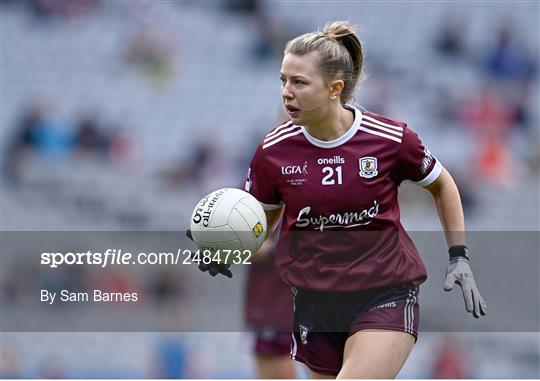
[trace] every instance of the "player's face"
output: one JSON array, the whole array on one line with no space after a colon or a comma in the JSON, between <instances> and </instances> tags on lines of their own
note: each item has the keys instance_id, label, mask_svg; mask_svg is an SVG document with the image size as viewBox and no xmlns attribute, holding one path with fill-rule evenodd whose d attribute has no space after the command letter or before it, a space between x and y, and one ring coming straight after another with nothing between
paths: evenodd
<instances>
[{"instance_id":1,"label":"player's face","mask_svg":"<svg viewBox=\"0 0 540 381\"><path fill-rule=\"evenodd\" d=\"M285 55L281 66L282 98L286 110L293 122L298 125L307 125L314 123L323 118L330 102L330 88L325 82L317 66L318 58L318 52L312 52L302 56L295 55L290 53Z\"/></svg>"}]
</instances>

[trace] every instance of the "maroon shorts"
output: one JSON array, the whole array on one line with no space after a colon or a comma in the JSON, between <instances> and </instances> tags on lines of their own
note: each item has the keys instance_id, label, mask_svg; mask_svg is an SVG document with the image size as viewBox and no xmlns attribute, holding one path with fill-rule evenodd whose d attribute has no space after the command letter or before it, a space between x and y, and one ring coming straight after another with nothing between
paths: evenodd
<instances>
[{"instance_id":1,"label":"maroon shorts","mask_svg":"<svg viewBox=\"0 0 540 381\"><path fill-rule=\"evenodd\" d=\"M294 329L291 355L292 359L302 362L315 372L333 375L337 375L341 369L345 344L348 337L359 331L367 329L380 329L406 332L412 334L416 340L418 332L419 308L417 299L418 293L418 286L411 284L403 284L389 287L357 292L323 292L300 289L293 287L295 313L294 318Z\"/></svg>"},{"instance_id":2,"label":"maroon shorts","mask_svg":"<svg viewBox=\"0 0 540 381\"><path fill-rule=\"evenodd\" d=\"M291 336L291 332L280 332L270 329L266 329L255 332L254 343L254 351L257 355L270 356L276 356L289 355L291 350L291 345L292 341Z\"/></svg>"}]
</instances>

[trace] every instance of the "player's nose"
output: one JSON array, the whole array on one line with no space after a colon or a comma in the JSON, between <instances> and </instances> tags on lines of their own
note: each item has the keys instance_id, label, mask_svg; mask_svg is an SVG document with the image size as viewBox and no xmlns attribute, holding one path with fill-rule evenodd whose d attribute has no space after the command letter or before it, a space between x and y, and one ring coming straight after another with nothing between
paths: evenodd
<instances>
[{"instance_id":1,"label":"player's nose","mask_svg":"<svg viewBox=\"0 0 540 381\"><path fill-rule=\"evenodd\" d=\"M282 85L282 89L281 93L283 98L286 99L292 99L294 96L292 92L291 92L288 84L287 84L283 86Z\"/></svg>"}]
</instances>

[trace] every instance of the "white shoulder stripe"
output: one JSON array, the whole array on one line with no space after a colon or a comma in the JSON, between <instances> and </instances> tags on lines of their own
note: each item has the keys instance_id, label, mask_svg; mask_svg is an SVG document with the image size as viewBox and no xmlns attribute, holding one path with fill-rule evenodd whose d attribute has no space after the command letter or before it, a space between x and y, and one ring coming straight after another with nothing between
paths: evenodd
<instances>
[{"instance_id":1,"label":"white shoulder stripe","mask_svg":"<svg viewBox=\"0 0 540 381\"><path fill-rule=\"evenodd\" d=\"M268 143L264 144L262 148L265 149L283 140L295 135L302 133L302 129L300 128L298 128L298 130L292 132L284 135Z\"/></svg>"},{"instance_id":2,"label":"white shoulder stripe","mask_svg":"<svg viewBox=\"0 0 540 381\"><path fill-rule=\"evenodd\" d=\"M359 130L375 135L379 136L401 143L402 139L391 135L390 135L380 132L372 130L362 126L361 127L360 125Z\"/></svg>"},{"instance_id":3,"label":"white shoulder stripe","mask_svg":"<svg viewBox=\"0 0 540 381\"><path fill-rule=\"evenodd\" d=\"M374 118L367 115L363 114L363 120L367 120L373 123L375 123L379 125L393 129L397 131L403 131L403 128L399 126L391 125L380 121Z\"/></svg>"},{"instance_id":4,"label":"white shoulder stripe","mask_svg":"<svg viewBox=\"0 0 540 381\"><path fill-rule=\"evenodd\" d=\"M292 121L288 121L280 125L273 130L265 136L268 137L270 137L277 133L278 132L282 129L286 127L288 127L292 125Z\"/></svg>"},{"instance_id":5,"label":"white shoulder stripe","mask_svg":"<svg viewBox=\"0 0 540 381\"><path fill-rule=\"evenodd\" d=\"M289 132L298 127L293 125L293 126L286 128L281 129L277 134L267 137L264 139L264 143L268 142L268 141L278 137L288 132Z\"/></svg>"},{"instance_id":6,"label":"white shoulder stripe","mask_svg":"<svg viewBox=\"0 0 540 381\"><path fill-rule=\"evenodd\" d=\"M402 131L398 131L394 130L375 124L371 123L367 121L362 121L361 125L363 125L367 127L370 127L387 132L387 133L395 135L399 137L402 137L403 134Z\"/></svg>"}]
</instances>

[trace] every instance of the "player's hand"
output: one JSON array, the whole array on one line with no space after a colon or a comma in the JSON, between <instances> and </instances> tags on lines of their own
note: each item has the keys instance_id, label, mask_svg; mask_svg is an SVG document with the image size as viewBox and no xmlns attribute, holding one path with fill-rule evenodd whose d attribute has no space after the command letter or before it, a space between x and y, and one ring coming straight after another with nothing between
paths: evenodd
<instances>
[{"instance_id":1,"label":"player's hand","mask_svg":"<svg viewBox=\"0 0 540 381\"><path fill-rule=\"evenodd\" d=\"M204 272L208 271L211 276L214 277L218 274L221 274L228 277L228 278L232 278L233 275L229 268L230 268L230 265L211 262L210 264L202 264L204 263L199 264L198 269ZM193 241L193 239L190 228L186 230L186 235L189 239Z\"/></svg>"},{"instance_id":2,"label":"player's hand","mask_svg":"<svg viewBox=\"0 0 540 381\"><path fill-rule=\"evenodd\" d=\"M202 264L204 263L199 264L198 269L204 272L208 271L211 276L214 277L218 274L221 274L229 278L233 278L233 274L230 270L230 264L224 264L212 262L208 264Z\"/></svg>"},{"instance_id":3,"label":"player's hand","mask_svg":"<svg viewBox=\"0 0 540 381\"><path fill-rule=\"evenodd\" d=\"M462 290L466 308L467 311L472 313L475 318L486 315L487 310L487 306L476 285L468 258L460 256L451 259L446 270L446 279L443 287L445 291L449 291L453 289L455 283L459 284Z\"/></svg>"}]
</instances>

